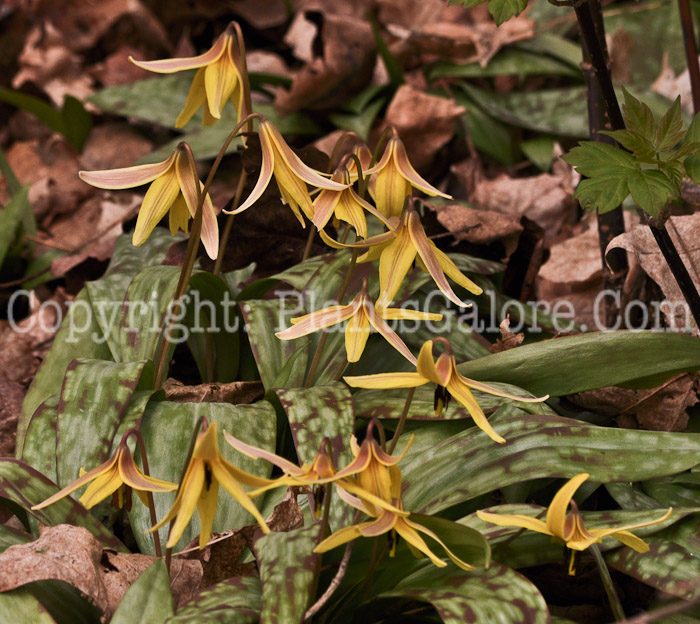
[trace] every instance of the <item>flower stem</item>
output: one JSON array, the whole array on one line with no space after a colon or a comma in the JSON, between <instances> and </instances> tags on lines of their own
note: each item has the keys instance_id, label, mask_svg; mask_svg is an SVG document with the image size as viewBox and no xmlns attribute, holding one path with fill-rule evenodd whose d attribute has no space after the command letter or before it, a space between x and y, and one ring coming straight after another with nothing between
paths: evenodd
<instances>
[{"instance_id":1,"label":"flower stem","mask_svg":"<svg viewBox=\"0 0 700 624\"><path fill-rule=\"evenodd\" d=\"M321 336L313 357L305 382L304 387L307 388L311 387L319 364L323 349L328 338L328 332L324 331ZM346 293L355 270L357 259L359 255L359 249L353 249L351 260L343 282L335 297L335 301L341 302Z\"/></svg>"},{"instance_id":2,"label":"flower stem","mask_svg":"<svg viewBox=\"0 0 700 624\"><path fill-rule=\"evenodd\" d=\"M308 620L321 610L322 607L327 603L341 583L348 568L350 559L354 545L354 541L350 541L346 546L344 554L335 576L324 593L319 598L304 614L304 620Z\"/></svg>"},{"instance_id":3,"label":"flower stem","mask_svg":"<svg viewBox=\"0 0 700 624\"><path fill-rule=\"evenodd\" d=\"M216 259L213 271L214 275L218 276L221 272L224 254L233 225L235 217L235 214L228 214L221 237L219 248L219 253ZM238 206L240 202L244 188L247 182L247 174L244 168L241 172L235 194L231 206L231 210L235 210Z\"/></svg>"},{"instance_id":4,"label":"flower stem","mask_svg":"<svg viewBox=\"0 0 700 624\"><path fill-rule=\"evenodd\" d=\"M589 549L594 558L598 568L600 576L616 621L620 621L625 620L625 614L615 588L607 566L599 547L597 544L592 544Z\"/></svg>"},{"instance_id":5,"label":"flower stem","mask_svg":"<svg viewBox=\"0 0 700 624\"><path fill-rule=\"evenodd\" d=\"M387 452L392 455L399 438L403 430L411 403L415 392L415 388L410 388L405 401L404 406L397 425L396 429L388 447Z\"/></svg>"},{"instance_id":6,"label":"flower stem","mask_svg":"<svg viewBox=\"0 0 700 624\"><path fill-rule=\"evenodd\" d=\"M313 244L313 240L315 235L315 230L313 225L314 224L310 225L306 243L301 262L307 260L310 255Z\"/></svg>"},{"instance_id":7,"label":"flower stem","mask_svg":"<svg viewBox=\"0 0 700 624\"><path fill-rule=\"evenodd\" d=\"M143 472L147 477L151 477L145 444L139 430L135 428L128 433L134 436L140 453L143 466ZM157 523L157 516L154 503L153 493L150 491L146 491L151 523L154 527ZM156 556L160 558L163 556L162 551L162 547L158 530L153 533L154 539L154 544Z\"/></svg>"}]
</instances>

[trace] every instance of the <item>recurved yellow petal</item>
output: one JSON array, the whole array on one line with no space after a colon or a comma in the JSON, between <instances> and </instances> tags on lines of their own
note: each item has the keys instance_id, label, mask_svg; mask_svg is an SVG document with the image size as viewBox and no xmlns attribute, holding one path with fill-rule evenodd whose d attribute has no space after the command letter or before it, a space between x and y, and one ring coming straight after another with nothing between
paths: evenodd
<instances>
[{"instance_id":1,"label":"recurved yellow petal","mask_svg":"<svg viewBox=\"0 0 700 624\"><path fill-rule=\"evenodd\" d=\"M497 514L486 512L480 510L476 512L478 517L482 520L499 526L523 528L531 530L548 535L554 535L548 529L546 523L538 519L523 515Z\"/></svg>"},{"instance_id":2,"label":"recurved yellow petal","mask_svg":"<svg viewBox=\"0 0 700 624\"><path fill-rule=\"evenodd\" d=\"M198 56L158 60L154 61L138 61L129 56L129 61L139 67L148 71L152 71L158 73L173 73L205 66L218 60L220 56L224 53L226 45L227 32L223 32L219 37L211 48L206 52Z\"/></svg>"},{"instance_id":3,"label":"recurved yellow petal","mask_svg":"<svg viewBox=\"0 0 700 624\"><path fill-rule=\"evenodd\" d=\"M575 492L589 477L589 473L582 473L570 479L555 495L548 509L546 520L546 524L549 532L553 535L555 535L566 541L566 519L568 512L569 505Z\"/></svg>"},{"instance_id":4,"label":"recurved yellow petal","mask_svg":"<svg viewBox=\"0 0 700 624\"><path fill-rule=\"evenodd\" d=\"M406 388L418 387L428 382L422 375L414 372L398 372L396 373L385 373L372 375L352 376L347 376L343 378L346 383L352 387L356 387L372 389L383 389Z\"/></svg>"},{"instance_id":5,"label":"recurved yellow petal","mask_svg":"<svg viewBox=\"0 0 700 624\"><path fill-rule=\"evenodd\" d=\"M153 181L146 194L139 212L132 240L133 246L138 246L144 243L154 228L165 215L181 192L177 176L174 171L170 171Z\"/></svg>"},{"instance_id":6,"label":"recurved yellow petal","mask_svg":"<svg viewBox=\"0 0 700 624\"><path fill-rule=\"evenodd\" d=\"M83 181L95 187L104 189L117 190L131 188L143 185L153 181L170 169L174 162L176 155L175 152L171 157L162 162L109 170L87 171L80 171L79 176Z\"/></svg>"},{"instance_id":7,"label":"recurved yellow petal","mask_svg":"<svg viewBox=\"0 0 700 624\"><path fill-rule=\"evenodd\" d=\"M467 386L457 380L453 376L446 387L447 391L467 410L477 426L488 435L491 439L500 444L504 444L506 440L496 432L490 424L483 411Z\"/></svg>"}]
</instances>

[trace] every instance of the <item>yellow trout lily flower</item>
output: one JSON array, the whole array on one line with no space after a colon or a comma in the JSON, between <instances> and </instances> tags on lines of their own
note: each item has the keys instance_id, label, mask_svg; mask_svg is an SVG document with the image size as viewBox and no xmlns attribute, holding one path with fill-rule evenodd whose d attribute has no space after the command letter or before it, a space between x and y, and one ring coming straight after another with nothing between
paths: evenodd
<instances>
[{"instance_id":1,"label":"yellow trout lily flower","mask_svg":"<svg viewBox=\"0 0 700 624\"><path fill-rule=\"evenodd\" d=\"M226 214L238 214L253 205L262 195L274 174L284 204L288 204L303 227L306 227L301 212L310 220L313 220L314 210L307 184L318 188L336 191L344 190L348 185L324 178L321 173L306 165L289 147L280 133L269 121L263 119L259 125L258 133L262 154L262 161L260 175L249 197L238 208Z\"/></svg>"},{"instance_id":2,"label":"yellow trout lily flower","mask_svg":"<svg viewBox=\"0 0 700 624\"><path fill-rule=\"evenodd\" d=\"M390 556L394 556L398 535L406 541L414 552L419 552L427 556L437 567L446 567L446 563L433 552L420 534L425 534L437 542L453 562L464 570L471 570L475 568L458 558L432 530L410 520L410 512L404 511L401 496L401 471L395 464L400 458L394 458L384 453L385 457L380 455L373 457L378 466L363 480L369 491L360 486L355 488L356 497L344 490L348 488L340 481L337 491L340 498L374 520L342 528L331 535L318 544L314 551L318 553L326 552L359 537L374 537L388 533L391 545ZM378 497L371 492L380 492L389 499L380 506L372 504ZM395 461L387 465L388 457ZM372 443L380 448L373 438ZM358 482L363 473L358 474Z\"/></svg>"},{"instance_id":3,"label":"yellow trout lily flower","mask_svg":"<svg viewBox=\"0 0 700 624\"><path fill-rule=\"evenodd\" d=\"M223 486L239 504L255 518L264 533L270 533L269 527L241 484L251 487L261 487L269 484L271 480L252 475L237 468L225 460L219 450L217 442L217 423L210 423L206 429L198 435L192 454L172 507L163 519L147 532L154 532L175 518L166 547L171 548L178 542L197 507L201 521L199 545L200 549L204 548L209 540L217 508L219 483Z\"/></svg>"},{"instance_id":4,"label":"yellow trout lily flower","mask_svg":"<svg viewBox=\"0 0 700 624\"><path fill-rule=\"evenodd\" d=\"M345 332L345 343L348 362L356 362L361 358L372 327L378 332L396 349L415 365L416 359L405 344L386 322L386 320L423 320L440 321L443 315L398 308L376 308L368 295L366 279L364 280L361 290L348 305L336 305L313 312L304 316L291 319L293 326L274 335L283 340L289 340L298 338L348 320Z\"/></svg>"},{"instance_id":5,"label":"yellow trout lily flower","mask_svg":"<svg viewBox=\"0 0 700 624\"><path fill-rule=\"evenodd\" d=\"M319 230L324 228L333 215L336 220L348 223L356 230L358 237L367 238L367 225L364 211L371 213L387 225L389 224L383 215L355 192L351 185L351 174L348 168L338 169L332 176L330 180L346 185L344 189L338 190L323 189L313 202L314 212L312 221Z\"/></svg>"},{"instance_id":6,"label":"yellow trout lily flower","mask_svg":"<svg viewBox=\"0 0 700 624\"><path fill-rule=\"evenodd\" d=\"M353 387L376 389L413 388L432 382L437 385L435 396L435 413L438 417L447 405L451 396L469 412L476 425L493 440L502 444L506 440L494 431L472 393L471 389L514 400L528 403L543 402L548 396L528 399L504 392L486 384L466 378L458 372L456 362L449 341L442 337L424 342L419 354L416 365L416 372L402 372L343 377L346 383ZM444 344L444 351L435 360L433 356L433 345L438 342Z\"/></svg>"},{"instance_id":7,"label":"yellow trout lily flower","mask_svg":"<svg viewBox=\"0 0 700 624\"><path fill-rule=\"evenodd\" d=\"M431 196L438 196L448 199L452 198L431 185L418 174L409 161L405 147L395 130L392 128L392 135L388 140L382 157L376 165L366 172L374 176L374 187L373 194L378 210L388 218L401 216L406 197L412 195L412 189L416 188Z\"/></svg>"},{"instance_id":8,"label":"yellow trout lily flower","mask_svg":"<svg viewBox=\"0 0 700 624\"><path fill-rule=\"evenodd\" d=\"M235 24L231 23L208 51L199 56L151 61L137 61L130 57L130 61L142 69L158 73L168 74L198 68L193 81L186 102L176 121L177 129L184 126L205 102L203 122L205 126L212 125L221 118L221 111L229 99L237 112L237 118L239 122L245 107L245 95L248 88L246 73L244 68Z\"/></svg>"},{"instance_id":9,"label":"yellow trout lily flower","mask_svg":"<svg viewBox=\"0 0 700 624\"><path fill-rule=\"evenodd\" d=\"M95 171L82 171L78 174L83 181L97 188L117 190L135 187L151 183L144 197L138 216L132 240L133 245L138 246L143 244L166 213L170 212L169 226L173 235L180 229L187 232L189 219L194 217L197 206L197 190L195 184L196 174L184 147L179 145L175 152L163 162L118 169ZM210 258L214 259L218 256L219 237L217 217L210 197L207 193L204 203L202 218L201 240ZM203 184L199 182L201 191Z\"/></svg>"},{"instance_id":10,"label":"yellow trout lily flower","mask_svg":"<svg viewBox=\"0 0 700 624\"><path fill-rule=\"evenodd\" d=\"M163 480L144 475L136 464L126 442L122 441L113 456L101 465L83 474L70 484L38 505L33 506L32 510L42 509L69 495L90 482L90 484L78 501L88 509L110 496L114 495L118 507L122 507L125 499L129 508L131 501L130 491L134 489L144 505L148 506L148 501L145 492L168 492L176 490L178 485Z\"/></svg>"},{"instance_id":11,"label":"yellow trout lily flower","mask_svg":"<svg viewBox=\"0 0 700 624\"><path fill-rule=\"evenodd\" d=\"M644 553L649 551L649 547L643 540L631 533L630 529L641 528L666 521L672 512L672 507L661 517L652 521L632 524L624 527L593 529L587 529L576 504L572 499L574 494L581 484L589 478L589 474L583 472L569 480L555 495L547 511L546 521L523 515L494 514L477 510L478 517L482 520L500 526L524 528L555 537L564 542L571 551L584 551L593 544L602 542L602 539L609 536L614 538L638 552ZM574 552L572 552L568 574L574 575ZM570 505L571 511L567 512Z\"/></svg>"},{"instance_id":12,"label":"yellow trout lily flower","mask_svg":"<svg viewBox=\"0 0 700 624\"><path fill-rule=\"evenodd\" d=\"M325 243L334 248L350 247L369 247L368 251L358 258L358 262L367 262L379 259L380 295L377 304L381 306L388 305L398 292L405 277L415 261L424 271L429 273L442 293L452 302L465 308L471 305L458 298L447 281L446 276L475 295L479 295L483 292L481 288L461 273L453 261L428 238L421 224L419 215L413 206L409 205L404 211L396 229L381 234L356 243L344 244L335 241L323 232L320 233Z\"/></svg>"}]
</instances>

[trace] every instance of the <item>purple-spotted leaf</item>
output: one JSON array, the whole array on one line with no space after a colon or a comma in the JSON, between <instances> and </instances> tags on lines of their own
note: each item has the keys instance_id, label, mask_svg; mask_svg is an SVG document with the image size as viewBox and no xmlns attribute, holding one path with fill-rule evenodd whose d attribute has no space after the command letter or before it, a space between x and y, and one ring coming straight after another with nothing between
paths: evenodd
<instances>
[{"instance_id":1,"label":"purple-spotted leaf","mask_svg":"<svg viewBox=\"0 0 700 624\"><path fill-rule=\"evenodd\" d=\"M278 381L279 376L290 358L295 356L295 363L283 382L284 386L290 387L303 385L308 357L309 338L305 337L296 340L284 341L278 339L274 334L291 325L290 318L303 314L303 309L288 299L277 299L273 300L252 300L240 302L241 308L247 327L251 346L261 379L266 389L272 388Z\"/></svg>"},{"instance_id":2,"label":"purple-spotted leaf","mask_svg":"<svg viewBox=\"0 0 700 624\"><path fill-rule=\"evenodd\" d=\"M31 507L40 503L59 491L58 486L50 480L29 466L17 460L6 458L0 458L0 496L6 498L22 507L42 524L49 526L54 526L60 524L69 524L86 528L90 532L106 546L122 552L126 551L124 545L102 524L96 519L81 505L68 496L45 508L37 511L30 511Z\"/></svg>"},{"instance_id":3,"label":"purple-spotted leaf","mask_svg":"<svg viewBox=\"0 0 700 624\"><path fill-rule=\"evenodd\" d=\"M57 481L56 470L57 417L57 410L59 398L58 394L46 399L36 410L29 422L25 432L23 447L20 453L19 448L17 454L21 460L37 470L53 481Z\"/></svg>"},{"instance_id":4,"label":"purple-spotted leaf","mask_svg":"<svg viewBox=\"0 0 700 624\"><path fill-rule=\"evenodd\" d=\"M656 386L678 374L700 369L700 341L689 335L665 332L643 331L638 332L613 331L583 334L548 340L500 352L458 365L459 372L469 378L485 382L499 381L519 386L537 395L560 396L613 385L633 385L638 388ZM582 361L595 362L595 366L581 366Z\"/></svg>"},{"instance_id":5,"label":"purple-spotted leaf","mask_svg":"<svg viewBox=\"0 0 700 624\"><path fill-rule=\"evenodd\" d=\"M471 572L455 572L454 568L424 568L401 581L395 589L380 594L378 598L401 598L431 603L445 624L547 624L551 622L546 603L539 591L529 580L505 566L495 563L487 569L481 568Z\"/></svg>"},{"instance_id":6,"label":"purple-spotted leaf","mask_svg":"<svg viewBox=\"0 0 700 624\"><path fill-rule=\"evenodd\" d=\"M177 613L166 620L166 624L191 624L195 622L205 624L258 624L261 605L261 591L259 578L253 577L233 577L209 587L200 592L195 598L177 610Z\"/></svg>"},{"instance_id":7,"label":"purple-spotted leaf","mask_svg":"<svg viewBox=\"0 0 700 624\"><path fill-rule=\"evenodd\" d=\"M271 452L275 450L276 418L274 409L270 403L262 401L252 405L235 405L220 403L183 403L150 401L146 409L140 426L147 451L151 474L155 477L179 483L196 421L202 416L218 426L218 446L224 458L237 467L255 475L266 478L272 473L270 464L262 460L254 460L235 451L224 439L223 431L227 431L244 442ZM224 489L220 487L213 531L218 532L239 528L254 523L253 519ZM153 536L144 532L152 525L148 509L135 500L129 515L134 534L141 551L147 554L154 554ZM196 512L175 548L176 552L183 549L200 533L200 517ZM175 498L175 492L156 495L154 499L158 519L162 518L170 508ZM166 543L168 530L167 526L160 530L161 542ZM255 499L255 503L260 506L262 499Z\"/></svg>"},{"instance_id":8,"label":"purple-spotted leaf","mask_svg":"<svg viewBox=\"0 0 700 624\"><path fill-rule=\"evenodd\" d=\"M161 228L156 228L147 242L142 247L134 247L131 243L131 235L123 235L118 239L107 271L101 279L91 282L78 294L39 369L25 398L19 420L16 447L21 453L25 431L36 409L51 396L57 393L57 381L62 379L70 362L78 358L101 360L115 360L120 350L112 338L112 329L116 327L116 316L127 288L134 275L149 264L160 264L173 240L169 232Z\"/></svg>"},{"instance_id":9,"label":"purple-spotted leaf","mask_svg":"<svg viewBox=\"0 0 700 624\"><path fill-rule=\"evenodd\" d=\"M310 605L314 583L315 570L319 556L312 552L320 540L322 523L318 522L311 525L288 532L274 532L257 540L254 546L254 551L257 559L261 585L262 601L260 616L260 624L297 624L302 622L304 614Z\"/></svg>"},{"instance_id":10,"label":"purple-spotted leaf","mask_svg":"<svg viewBox=\"0 0 700 624\"><path fill-rule=\"evenodd\" d=\"M56 456L58 483L63 487L78 477L80 468L89 470L104 462L111 454L116 435L128 411L133 397L140 384L146 388L152 385L152 367L143 361L123 364L108 361L76 360L69 365L64 379L58 408ZM142 394L132 408L137 412L129 416L129 422L137 424L151 394Z\"/></svg>"},{"instance_id":11,"label":"purple-spotted leaf","mask_svg":"<svg viewBox=\"0 0 700 624\"><path fill-rule=\"evenodd\" d=\"M310 464L320 449L323 438L328 438L333 450L333 461L336 469L346 466L354 459L350 449L350 439L354 431L355 416L353 400L346 385L339 383L334 384L304 389L298 388L279 390L276 393L288 418L298 457L300 462ZM334 495L331 505L330 521L334 528L342 526L349 520L353 513L352 509Z\"/></svg>"},{"instance_id":12,"label":"purple-spotted leaf","mask_svg":"<svg viewBox=\"0 0 700 624\"><path fill-rule=\"evenodd\" d=\"M655 536L645 540L651 549L646 553L639 553L627 547L615 551L606 555L605 559L609 566L627 575L631 576L660 591L683 599L690 600L700 596L700 560L696 553L687 551L684 547L664 538Z\"/></svg>"},{"instance_id":13,"label":"purple-spotted leaf","mask_svg":"<svg viewBox=\"0 0 700 624\"><path fill-rule=\"evenodd\" d=\"M405 492L404 501L408 510L434 513L487 492L526 480L547 477L572 477L583 472L590 473L592 482L638 481L680 472L698 464L700 460L700 434L625 430L593 426L579 421L553 416L528 414L517 408L505 405L489 420L495 430L506 439L506 444L496 445L480 429L472 428L436 442L435 431L417 431L415 445L402 462ZM429 440L429 445L422 442L424 436ZM436 425L426 429L438 429Z\"/></svg>"},{"instance_id":14,"label":"purple-spotted leaf","mask_svg":"<svg viewBox=\"0 0 700 624\"><path fill-rule=\"evenodd\" d=\"M408 390L404 389L396 390L361 390L353 395L356 414L358 418L398 419L402 412ZM412 400L408 418L412 420L457 420L471 418L468 412L454 400L450 401L448 405L439 416L435 416L434 399L435 384L428 383L416 389ZM505 404L514 404L529 413L557 415L544 403L531 404L520 403L510 399L502 398L474 390L474 395L478 403L487 414ZM519 388L507 384L495 383L494 387L506 392L527 398L532 398L531 394Z\"/></svg>"}]
</instances>

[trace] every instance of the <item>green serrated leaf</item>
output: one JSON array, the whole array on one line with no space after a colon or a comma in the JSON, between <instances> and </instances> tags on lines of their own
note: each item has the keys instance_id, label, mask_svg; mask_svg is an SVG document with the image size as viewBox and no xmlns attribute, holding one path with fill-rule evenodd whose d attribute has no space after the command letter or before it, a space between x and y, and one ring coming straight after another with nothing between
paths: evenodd
<instances>
[{"instance_id":1,"label":"green serrated leaf","mask_svg":"<svg viewBox=\"0 0 700 624\"><path fill-rule=\"evenodd\" d=\"M261 590L259 578L253 577L240 577L234 577L206 588L188 603L177 610L176 615L167 619L165 624L258 624L261 605Z\"/></svg>"},{"instance_id":2,"label":"green serrated leaf","mask_svg":"<svg viewBox=\"0 0 700 624\"><path fill-rule=\"evenodd\" d=\"M671 181L662 172L655 170L639 170L630 174L627 179L628 186L633 199L644 211L654 217L658 217L659 213L669 202L673 196L675 189Z\"/></svg>"},{"instance_id":3,"label":"green serrated leaf","mask_svg":"<svg viewBox=\"0 0 700 624\"><path fill-rule=\"evenodd\" d=\"M119 603L111 619L109 624L163 624L167 618L174 614L173 599L170 587L170 576L163 560L159 559L146 569L128 589Z\"/></svg>"},{"instance_id":4,"label":"green serrated leaf","mask_svg":"<svg viewBox=\"0 0 700 624\"><path fill-rule=\"evenodd\" d=\"M611 137L626 149L631 152L639 159L647 161L654 161L656 158L656 151L654 143L650 139L638 132L633 130L617 130L615 131L601 131L600 133Z\"/></svg>"},{"instance_id":5,"label":"green serrated leaf","mask_svg":"<svg viewBox=\"0 0 700 624\"><path fill-rule=\"evenodd\" d=\"M489 0L488 7L489 12L493 17L497 25L500 25L511 18L519 15L527 6L528 0Z\"/></svg>"},{"instance_id":6,"label":"green serrated leaf","mask_svg":"<svg viewBox=\"0 0 700 624\"><path fill-rule=\"evenodd\" d=\"M303 620L305 612L309 606L318 557L313 550L320 540L322 523L318 522L309 526L283 533L274 532L257 540L254 545L262 589L262 606L260 614L260 624L300 624Z\"/></svg>"},{"instance_id":7,"label":"green serrated leaf","mask_svg":"<svg viewBox=\"0 0 700 624\"><path fill-rule=\"evenodd\" d=\"M650 139L656 138L656 122L653 114L649 106L633 96L623 86L624 103L622 109L624 119L627 129L635 131Z\"/></svg>"},{"instance_id":8,"label":"green serrated leaf","mask_svg":"<svg viewBox=\"0 0 700 624\"><path fill-rule=\"evenodd\" d=\"M658 150L662 152L672 149L684 136L683 127L683 121L681 115L681 105L680 96L678 96L672 105L660 120L657 128L655 137Z\"/></svg>"},{"instance_id":9,"label":"green serrated leaf","mask_svg":"<svg viewBox=\"0 0 700 624\"><path fill-rule=\"evenodd\" d=\"M581 181L574 196L580 203L584 209L592 210L596 210L600 213L606 213L618 207L629 194L629 189L626 178L616 174L616 172L610 172L610 175L602 175L598 177L590 179L585 179Z\"/></svg>"},{"instance_id":10,"label":"green serrated leaf","mask_svg":"<svg viewBox=\"0 0 700 624\"><path fill-rule=\"evenodd\" d=\"M620 175L626 175L630 172L638 169L637 162L631 154L615 146L600 142L590 141L584 141L561 158L565 161L575 167L581 175L591 178L607 175L613 167Z\"/></svg>"}]
</instances>

